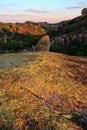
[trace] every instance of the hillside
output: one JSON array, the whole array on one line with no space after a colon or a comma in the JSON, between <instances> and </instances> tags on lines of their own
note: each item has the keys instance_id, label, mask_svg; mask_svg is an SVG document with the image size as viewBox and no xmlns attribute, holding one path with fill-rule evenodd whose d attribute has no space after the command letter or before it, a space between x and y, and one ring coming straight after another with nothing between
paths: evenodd
<instances>
[{"instance_id":1,"label":"hillside","mask_svg":"<svg viewBox=\"0 0 87 130\"><path fill-rule=\"evenodd\" d=\"M11 23L0 23L0 28L3 29L3 28L13 33L15 32L19 34L26 34L39 35L45 34L45 30L38 25L36 25L32 22L27 22L23 23L13 23L15 24Z\"/></svg>"},{"instance_id":2,"label":"hillside","mask_svg":"<svg viewBox=\"0 0 87 130\"><path fill-rule=\"evenodd\" d=\"M48 31L56 30L54 29L58 26L54 24L49 24L45 22L39 22L37 23L29 21L24 22L26 23L14 23L16 24L10 23L0 23L0 53L7 52L16 52L25 50L28 51L26 50L31 50L32 46L37 44L37 43L41 36L46 35Z\"/></svg>"},{"instance_id":3,"label":"hillside","mask_svg":"<svg viewBox=\"0 0 87 130\"><path fill-rule=\"evenodd\" d=\"M31 50L32 46L37 44L38 40L44 35L49 35L51 42L51 46L50 51L54 52L58 52L67 54L77 56L87 56L87 15L82 15L70 20L61 21L60 23L53 23L55 24L44 22L37 22L27 21L24 23L0 23L0 53L7 52L17 52L25 50Z\"/></svg>"},{"instance_id":4,"label":"hillside","mask_svg":"<svg viewBox=\"0 0 87 130\"><path fill-rule=\"evenodd\" d=\"M60 26L58 28L55 32L53 32L55 36L53 38L52 36L51 44L52 48L51 46L51 51L53 51L65 53L71 55L77 55L82 56L80 55L87 56L87 15L82 15L80 16L75 18L71 20L65 22Z\"/></svg>"},{"instance_id":5,"label":"hillside","mask_svg":"<svg viewBox=\"0 0 87 130\"><path fill-rule=\"evenodd\" d=\"M87 126L87 72L87 58L81 57L70 56L58 53L44 52L33 53L31 52L27 52L25 53L20 53L4 54L0 55L0 130L86 130Z\"/></svg>"}]
</instances>

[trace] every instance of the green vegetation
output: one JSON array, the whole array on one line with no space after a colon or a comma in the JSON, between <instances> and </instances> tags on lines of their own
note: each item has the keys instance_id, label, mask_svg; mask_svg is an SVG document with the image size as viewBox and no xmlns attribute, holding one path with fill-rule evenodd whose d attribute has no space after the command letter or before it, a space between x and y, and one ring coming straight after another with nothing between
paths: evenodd
<instances>
[{"instance_id":1,"label":"green vegetation","mask_svg":"<svg viewBox=\"0 0 87 130\"><path fill-rule=\"evenodd\" d=\"M53 37L52 38L52 45L50 49L51 51L56 52L64 53L66 54L80 56L87 56L87 35L86 37L87 31L87 15L83 15L78 17L77 17L71 20L67 21L64 23L63 23L58 27L56 31L51 32L51 34L49 32L49 34L55 36Z\"/></svg>"},{"instance_id":2,"label":"green vegetation","mask_svg":"<svg viewBox=\"0 0 87 130\"><path fill-rule=\"evenodd\" d=\"M53 44L50 49L50 51L63 53L71 55L82 56L87 56L87 40L86 36L87 30L87 15L84 15L77 17L71 20L65 21L63 21L59 23L51 24L44 22L36 23L28 21L24 23L17 23L13 24L9 23L7 24L1 23L0 26L0 52L18 52L22 51L31 50L32 46L32 45L36 45L38 40L40 39L40 37L46 34L48 34L52 42L53 41L57 43L55 44ZM59 36L60 42L59 44L57 40ZM7 42L6 44L5 39L6 37ZM63 38L64 42L61 42Z\"/></svg>"},{"instance_id":3,"label":"green vegetation","mask_svg":"<svg viewBox=\"0 0 87 130\"><path fill-rule=\"evenodd\" d=\"M20 34L14 33L11 39L10 38L6 44L4 43L0 43L0 50L3 52L7 51L10 52L16 52L24 50L22 49L31 50L33 44L34 46L40 38L42 36L36 36L29 34L23 35L25 34Z\"/></svg>"},{"instance_id":4,"label":"green vegetation","mask_svg":"<svg viewBox=\"0 0 87 130\"><path fill-rule=\"evenodd\" d=\"M85 36L87 27L87 15L85 16L81 16L72 20L68 21L64 21L59 24L49 24L45 22L41 23L35 23L27 21L23 24L15 23L17 24L6 24L0 23L0 52L19 52L21 53L12 53L0 54L0 130L87 130L87 57L75 57L78 56L87 56L87 40ZM59 53L47 52L21 52L22 51L31 50L32 46L36 44L42 35L48 33L51 39L55 44L51 46L50 51L59 52ZM69 55L59 54L64 53ZM75 55L77 56L68 56L70 55Z\"/></svg>"},{"instance_id":5,"label":"green vegetation","mask_svg":"<svg viewBox=\"0 0 87 130\"><path fill-rule=\"evenodd\" d=\"M65 54L77 56L87 56L87 44L85 43L78 45L71 45L68 47L60 45L57 45L51 46L50 51L64 53Z\"/></svg>"}]
</instances>

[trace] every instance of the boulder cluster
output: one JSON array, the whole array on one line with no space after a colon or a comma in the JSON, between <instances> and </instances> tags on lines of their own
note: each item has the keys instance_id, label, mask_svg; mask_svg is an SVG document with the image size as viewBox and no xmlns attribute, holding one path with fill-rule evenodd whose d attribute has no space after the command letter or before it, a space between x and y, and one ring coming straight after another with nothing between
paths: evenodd
<instances>
[{"instance_id":1,"label":"boulder cluster","mask_svg":"<svg viewBox=\"0 0 87 130\"><path fill-rule=\"evenodd\" d=\"M81 33L82 34L76 34L78 35L74 34L63 35L59 37L55 37L55 39L51 41L51 46L54 45L59 45L67 47L67 46L74 45L78 45L76 44L80 45L79 44L87 42L87 36Z\"/></svg>"}]
</instances>

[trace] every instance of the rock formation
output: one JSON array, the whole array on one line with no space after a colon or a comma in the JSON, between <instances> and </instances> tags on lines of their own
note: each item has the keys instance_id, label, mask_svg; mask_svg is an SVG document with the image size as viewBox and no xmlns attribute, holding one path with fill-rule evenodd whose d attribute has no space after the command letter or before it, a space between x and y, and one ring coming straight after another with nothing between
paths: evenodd
<instances>
[{"instance_id":1,"label":"rock formation","mask_svg":"<svg viewBox=\"0 0 87 130\"><path fill-rule=\"evenodd\" d=\"M77 34L71 33L71 34L63 35L59 37L55 37L55 39L51 41L51 46L54 45L52 46L57 45L61 45L67 47L68 46L75 45L79 44L77 45L87 42L87 36L81 33L80 35L80 33L76 35Z\"/></svg>"},{"instance_id":2,"label":"rock formation","mask_svg":"<svg viewBox=\"0 0 87 130\"><path fill-rule=\"evenodd\" d=\"M47 35L45 36L44 36L40 39L36 45L37 46L32 46L32 50L33 52L38 51L49 51L50 45L50 39L48 35Z\"/></svg>"},{"instance_id":3,"label":"rock formation","mask_svg":"<svg viewBox=\"0 0 87 130\"><path fill-rule=\"evenodd\" d=\"M43 55L43 52L37 53L27 52L25 53L16 53L10 54L12 53L1 55L0 56L0 130L35 130L87 130L87 58L85 57L81 57L71 56L62 54L45 52Z\"/></svg>"},{"instance_id":4,"label":"rock formation","mask_svg":"<svg viewBox=\"0 0 87 130\"><path fill-rule=\"evenodd\" d=\"M84 8L82 11L82 15L87 15L87 8Z\"/></svg>"},{"instance_id":5,"label":"rock formation","mask_svg":"<svg viewBox=\"0 0 87 130\"><path fill-rule=\"evenodd\" d=\"M35 52L35 46L33 44L32 48L32 52Z\"/></svg>"},{"instance_id":6,"label":"rock formation","mask_svg":"<svg viewBox=\"0 0 87 130\"><path fill-rule=\"evenodd\" d=\"M5 35L2 37L0 37L0 42L5 43L7 43L7 36Z\"/></svg>"}]
</instances>

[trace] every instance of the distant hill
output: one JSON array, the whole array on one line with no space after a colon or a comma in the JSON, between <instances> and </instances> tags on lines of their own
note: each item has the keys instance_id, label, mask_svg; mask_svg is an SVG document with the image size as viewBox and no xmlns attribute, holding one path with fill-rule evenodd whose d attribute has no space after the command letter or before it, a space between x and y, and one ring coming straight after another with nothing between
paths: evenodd
<instances>
[{"instance_id":1,"label":"distant hill","mask_svg":"<svg viewBox=\"0 0 87 130\"><path fill-rule=\"evenodd\" d=\"M57 29L57 30L53 32L54 34L53 38L52 36L51 45L51 51L53 51L65 53L72 55L86 55L87 57L87 15L84 15L77 17L71 20L67 21L66 22L61 24ZM51 34L53 33L51 32L50 32Z\"/></svg>"},{"instance_id":2,"label":"distant hill","mask_svg":"<svg viewBox=\"0 0 87 130\"><path fill-rule=\"evenodd\" d=\"M27 34L40 35L45 34L45 30L39 26L34 24L32 23L34 22L27 22L23 23L14 23L16 24L8 23L0 23L0 28L4 28L4 29L8 30L13 33L14 32L21 34Z\"/></svg>"}]
</instances>

